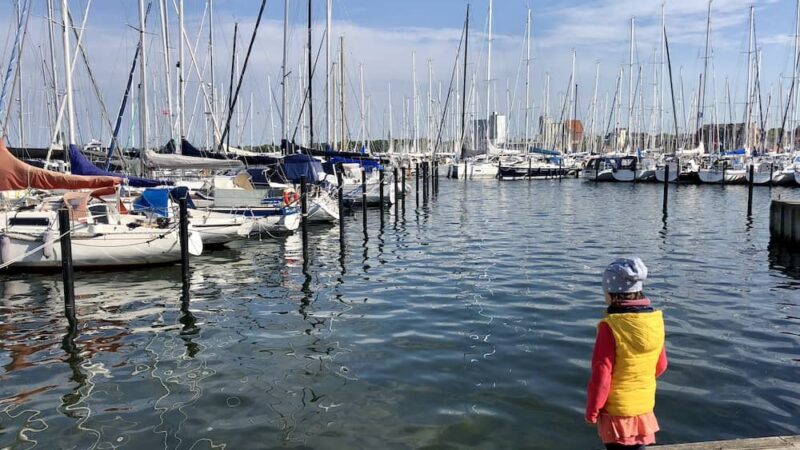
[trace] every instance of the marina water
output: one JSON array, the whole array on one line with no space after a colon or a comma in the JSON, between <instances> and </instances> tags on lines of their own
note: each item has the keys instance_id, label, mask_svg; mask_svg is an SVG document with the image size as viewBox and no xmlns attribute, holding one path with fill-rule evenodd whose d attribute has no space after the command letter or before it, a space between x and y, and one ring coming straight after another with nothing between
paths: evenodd
<instances>
[{"instance_id":1,"label":"marina water","mask_svg":"<svg viewBox=\"0 0 800 450\"><path fill-rule=\"evenodd\" d=\"M595 326L604 309L600 280L601 268L616 255L640 255L652 270L646 293L665 311L670 367L660 382L656 409L662 428L660 443L800 433L800 256L769 244L768 211L770 197L797 195L786 189L756 189L754 218L745 218L747 191L743 186L671 186L669 216L661 215L661 185L585 184L572 179L563 181L473 182L441 181L439 195L417 209L412 194L399 218L391 208L381 231L378 211L369 211L367 238L363 232L360 211L348 217L343 247L337 226L312 229L309 264L304 270L300 237L254 239L192 259L192 286L183 304L179 266L117 272L79 272L76 277L78 331L69 335L58 274L1 274L0 282L0 448L321 448L597 448L596 430L582 422Z\"/></svg>"}]
</instances>

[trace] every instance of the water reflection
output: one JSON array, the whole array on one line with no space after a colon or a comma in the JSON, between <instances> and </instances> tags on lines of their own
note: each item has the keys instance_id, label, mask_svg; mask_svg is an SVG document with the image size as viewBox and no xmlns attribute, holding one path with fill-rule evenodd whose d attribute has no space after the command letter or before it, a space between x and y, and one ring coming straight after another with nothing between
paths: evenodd
<instances>
[{"instance_id":1,"label":"water reflection","mask_svg":"<svg viewBox=\"0 0 800 450\"><path fill-rule=\"evenodd\" d=\"M681 188L673 197L669 217L661 213L662 186L620 186L552 180L511 183L444 181L418 209L401 201L392 221L379 228L379 210L368 212L369 233L363 234L360 212L346 217L344 234L336 226L310 228L307 259L299 236L245 241L192 260L191 285L181 285L179 266L123 273L77 274L78 320L73 327L60 313L63 304L57 276L29 277L0 275L0 448L58 447L249 448L254 446L339 448L483 446L487 448L544 448L556 432L563 448L589 448L597 442L592 428L578 428L595 325L603 307L597 274L611 255L635 253L652 267L651 293L667 310L671 366L660 386L659 412L664 442L799 433L794 393L799 390L797 361L800 273L797 254L768 243L766 203L758 203L747 227L741 225L746 190ZM729 426L735 412L736 432Z\"/></svg>"}]
</instances>

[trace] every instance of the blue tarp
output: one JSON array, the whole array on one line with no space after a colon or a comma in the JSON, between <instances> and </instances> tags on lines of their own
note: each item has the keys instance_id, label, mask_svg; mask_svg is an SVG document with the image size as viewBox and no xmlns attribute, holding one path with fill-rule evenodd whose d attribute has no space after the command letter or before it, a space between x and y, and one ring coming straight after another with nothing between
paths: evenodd
<instances>
[{"instance_id":1,"label":"blue tarp","mask_svg":"<svg viewBox=\"0 0 800 450\"><path fill-rule=\"evenodd\" d=\"M333 174L335 165L340 163L343 164L358 164L365 169L366 172L370 172L374 170L381 170L383 167L378 160L370 159L358 159L339 157L333 157L322 166L327 174Z\"/></svg>"},{"instance_id":2,"label":"blue tarp","mask_svg":"<svg viewBox=\"0 0 800 450\"><path fill-rule=\"evenodd\" d=\"M132 176L106 171L97 167L82 154L74 144L69 144L70 170L73 175L94 176L106 176L124 178L128 180L129 187L153 187L174 184L169 181L148 179L139 177Z\"/></svg>"},{"instance_id":3,"label":"blue tarp","mask_svg":"<svg viewBox=\"0 0 800 450\"><path fill-rule=\"evenodd\" d=\"M529 147L529 153L546 155L553 156L560 156L561 153L559 151L553 150L544 149L535 147L531 147L530 149Z\"/></svg>"},{"instance_id":4,"label":"blue tarp","mask_svg":"<svg viewBox=\"0 0 800 450\"><path fill-rule=\"evenodd\" d=\"M294 183L300 183L301 177L305 176L307 181L315 184L319 180L319 175L324 173L321 162L314 158L308 155L298 154L294 155L289 155L284 158L284 172L288 180Z\"/></svg>"},{"instance_id":5,"label":"blue tarp","mask_svg":"<svg viewBox=\"0 0 800 450\"><path fill-rule=\"evenodd\" d=\"M742 156L746 155L746 150L744 149L737 149L739 150L735 150L724 152L720 155L725 156Z\"/></svg>"},{"instance_id":6,"label":"blue tarp","mask_svg":"<svg viewBox=\"0 0 800 450\"><path fill-rule=\"evenodd\" d=\"M177 187L175 188L148 188L138 197L133 201L133 211L140 212L150 213L158 217L169 217L169 202L170 198L176 201L180 198L186 198L188 208L196 208L188 194L188 188L184 187Z\"/></svg>"},{"instance_id":7,"label":"blue tarp","mask_svg":"<svg viewBox=\"0 0 800 450\"><path fill-rule=\"evenodd\" d=\"M136 212L140 212L151 213L156 216L161 217L169 217L169 190L165 189L146 189L139 197L134 200L133 205L133 210Z\"/></svg>"}]
</instances>

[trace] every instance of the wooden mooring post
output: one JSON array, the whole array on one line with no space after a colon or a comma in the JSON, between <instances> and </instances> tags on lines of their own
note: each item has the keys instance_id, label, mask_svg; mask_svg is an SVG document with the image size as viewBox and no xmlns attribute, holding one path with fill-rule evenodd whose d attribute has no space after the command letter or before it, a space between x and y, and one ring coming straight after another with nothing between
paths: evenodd
<instances>
[{"instance_id":1,"label":"wooden mooring post","mask_svg":"<svg viewBox=\"0 0 800 450\"><path fill-rule=\"evenodd\" d=\"M419 207L419 202L420 180L420 163L416 163L415 166L416 190L415 188L416 200L416 206Z\"/></svg>"},{"instance_id":2,"label":"wooden mooring post","mask_svg":"<svg viewBox=\"0 0 800 450\"><path fill-rule=\"evenodd\" d=\"M340 162L336 167L337 186L338 186L337 192L337 196L339 215L339 223L340 239L343 243L344 239L344 217L345 213L344 198L343 178L342 171L342 166Z\"/></svg>"},{"instance_id":3,"label":"wooden mooring post","mask_svg":"<svg viewBox=\"0 0 800 450\"><path fill-rule=\"evenodd\" d=\"M64 208L58 211L59 233L61 234L60 243L62 266L62 274L64 293L65 307L65 311L68 318L74 314L75 305L74 292L74 276L71 240L71 228L68 209Z\"/></svg>"},{"instance_id":4,"label":"wooden mooring post","mask_svg":"<svg viewBox=\"0 0 800 450\"><path fill-rule=\"evenodd\" d=\"M770 209L770 232L771 238L782 243L794 246L800 247L800 200L773 200Z\"/></svg>"},{"instance_id":5,"label":"wooden mooring post","mask_svg":"<svg viewBox=\"0 0 800 450\"><path fill-rule=\"evenodd\" d=\"M307 185L307 181L305 176L301 176L300 192L301 202L302 238L302 246L304 262L308 262L308 200L307 196L308 192Z\"/></svg>"},{"instance_id":6,"label":"wooden mooring post","mask_svg":"<svg viewBox=\"0 0 800 450\"><path fill-rule=\"evenodd\" d=\"M179 207L179 234L181 254L182 280L185 286L189 286L190 280L189 251L189 232L188 227L189 223L188 216L188 211L187 198L184 196L178 199Z\"/></svg>"},{"instance_id":7,"label":"wooden mooring post","mask_svg":"<svg viewBox=\"0 0 800 450\"><path fill-rule=\"evenodd\" d=\"M668 213L668 189L669 185L670 167L668 163L666 163L664 169L664 176L663 199L663 206L662 210L665 217Z\"/></svg>"},{"instance_id":8,"label":"wooden mooring post","mask_svg":"<svg viewBox=\"0 0 800 450\"><path fill-rule=\"evenodd\" d=\"M363 228L365 235L367 232L367 210L368 206L366 172L366 171L363 167L361 171L362 181L362 206L363 224Z\"/></svg>"},{"instance_id":9,"label":"wooden mooring post","mask_svg":"<svg viewBox=\"0 0 800 450\"><path fill-rule=\"evenodd\" d=\"M384 191L385 179L385 172L383 168L379 168L379 193L380 215L380 220L381 228L383 228L385 221L384 217L385 209L385 195Z\"/></svg>"},{"instance_id":10,"label":"wooden mooring post","mask_svg":"<svg viewBox=\"0 0 800 450\"><path fill-rule=\"evenodd\" d=\"M748 192L747 209L747 217L752 217L752 203L753 197L754 175L754 166L752 163L749 168Z\"/></svg>"},{"instance_id":11,"label":"wooden mooring post","mask_svg":"<svg viewBox=\"0 0 800 450\"><path fill-rule=\"evenodd\" d=\"M399 185L399 181L398 168L394 166L393 171L393 184L395 197L395 201L394 205L395 209L395 217L399 216L399 200L400 196Z\"/></svg>"}]
</instances>

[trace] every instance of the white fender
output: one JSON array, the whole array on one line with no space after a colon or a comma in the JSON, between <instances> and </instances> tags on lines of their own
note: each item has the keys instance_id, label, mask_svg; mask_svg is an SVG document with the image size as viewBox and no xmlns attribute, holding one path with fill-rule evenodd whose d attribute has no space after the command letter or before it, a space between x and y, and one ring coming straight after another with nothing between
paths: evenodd
<instances>
[{"instance_id":1,"label":"white fender","mask_svg":"<svg viewBox=\"0 0 800 450\"><path fill-rule=\"evenodd\" d=\"M47 230L42 234L42 238L44 246L42 250L42 254L46 259L50 259L54 257L54 253L53 248L54 243L59 240L59 233L53 230Z\"/></svg>"},{"instance_id":2,"label":"white fender","mask_svg":"<svg viewBox=\"0 0 800 450\"><path fill-rule=\"evenodd\" d=\"M190 233L188 241L189 247L189 251L190 255L196 256L200 256L203 251L203 244L202 239L199 233Z\"/></svg>"},{"instance_id":3,"label":"white fender","mask_svg":"<svg viewBox=\"0 0 800 450\"><path fill-rule=\"evenodd\" d=\"M8 236L3 235L0 239L0 260L5 263L13 259L14 255L12 255L11 242Z\"/></svg>"}]
</instances>

